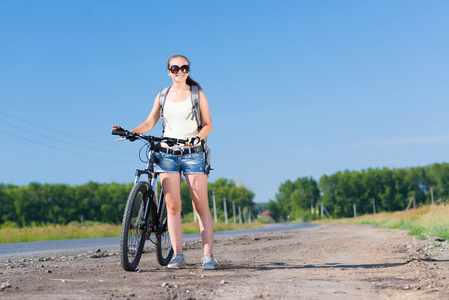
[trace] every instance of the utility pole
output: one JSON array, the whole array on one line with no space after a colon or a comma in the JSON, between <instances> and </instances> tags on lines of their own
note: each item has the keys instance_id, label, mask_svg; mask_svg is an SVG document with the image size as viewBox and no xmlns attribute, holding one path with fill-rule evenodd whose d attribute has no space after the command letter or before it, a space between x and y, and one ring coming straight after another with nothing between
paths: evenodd
<instances>
[{"instance_id":1,"label":"utility pole","mask_svg":"<svg viewBox=\"0 0 449 300\"><path fill-rule=\"evenodd\" d=\"M223 198L224 203L224 207L225 219L225 223L228 224L227 208L226 203L226 197Z\"/></svg>"}]
</instances>

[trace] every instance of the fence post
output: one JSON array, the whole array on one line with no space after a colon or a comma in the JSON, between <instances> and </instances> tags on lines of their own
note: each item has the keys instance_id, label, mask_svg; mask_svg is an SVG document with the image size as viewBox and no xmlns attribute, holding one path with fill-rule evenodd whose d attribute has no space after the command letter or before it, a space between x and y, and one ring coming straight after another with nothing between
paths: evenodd
<instances>
[{"instance_id":1,"label":"fence post","mask_svg":"<svg viewBox=\"0 0 449 300\"><path fill-rule=\"evenodd\" d=\"M243 210L243 221L245 224L248 223L248 212L246 211L246 207L244 207Z\"/></svg>"},{"instance_id":2,"label":"fence post","mask_svg":"<svg viewBox=\"0 0 449 300\"><path fill-rule=\"evenodd\" d=\"M324 206L323 205L324 209L324 210L329 218L331 218L331 215L330 214Z\"/></svg>"},{"instance_id":3,"label":"fence post","mask_svg":"<svg viewBox=\"0 0 449 300\"><path fill-rule=\"evenodd\" d=\"M375 204L375 200L373 197L373 214L376 214L376 208Z\"/></svg>"},{"instance_id":4,"label":"fence post","mask_svg":"<svg viewBox=\"0 0 449 300\"><path fill-rule=\"evenodd\" d=\"M216 205L215 196L215 192L213 189L212 193L213 201L214 217L215 223L217 223L217 218Z\"/></svg>"},{"instance_id":5,"label":"fence post","mask_svg":"<svg viewBox=\"0 0 449 300\"><path fill-rule=\"evenodd\" d=\"M228 224L227 208L226 203L226 197L223 198L224 203L224 207L225 219L225 223Z\"/></svg>"},{"instance_id":6,"label":"fence post","mask_svg":"<svg viewBox=\"0 0 449 300\"><path fill-rule=\"evenodd\" d=\"M239 213L239 223L242 223L241 212L241 206L238 207Z\"/></svg>"},{"instance_id":7,"label":"fence post","mask_svg":"<svg viewBox=\"0 0 449 300\"><path fill-rule=\"evenodd\" d=\"M409 210L411 205L413 201L413 194L412 197L411 197L406 209L407 210Z\"/></svg>"},{"instance_id":8,"label":"fence post","mask_svg":"<svg viewBox=\"0 0 449 300\"><path fill-rule=\"evenodd\" d=\"M235 201L233 200L232 204L233 202L233 219L235 225L236 222L236 214L235 205Z\"/></svg>"},{"instance_id":9,"label":"fence post","mask_svg":"<svg viewBox=\"0 0 449 300\"><path fill-rule=\"evenodd\" d=\"M355 219L357 217L356 206L355 202L354 204L353 202L354 217Z\"/></svg>"},{"instance_id":10,"label":"fence post","mask_svg":"<svg viewBox=\"0 0 449 300\"><path fill-rule=\"evenodd\" d=\"M321 203L321 218L325 217L324 216L324 206L322 201Z\"/></svg>"}]
</instances>

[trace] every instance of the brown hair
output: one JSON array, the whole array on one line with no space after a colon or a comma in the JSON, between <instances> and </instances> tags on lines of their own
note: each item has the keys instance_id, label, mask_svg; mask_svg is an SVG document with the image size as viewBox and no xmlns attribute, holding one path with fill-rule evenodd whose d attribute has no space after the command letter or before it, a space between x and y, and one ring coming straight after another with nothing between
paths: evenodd
<instances>
[{"instance_id":1,"label":"brown hair","mask_svg":"<svg viewBox=\"0 0 449 300\"><path fill-rule=\"evenodd\" d=\"M201 87L199 83L195 81L188 75L187 80L186 78L186 83L190 86L198 86L201 90ZM170 67L170 61L175 58L179 57L183 58L188 61L188 65L190 66L190 61L185 56L181 55L175 55L170 57L167 63L167 69L171 68Z\"/></svg>"}]
</instances>

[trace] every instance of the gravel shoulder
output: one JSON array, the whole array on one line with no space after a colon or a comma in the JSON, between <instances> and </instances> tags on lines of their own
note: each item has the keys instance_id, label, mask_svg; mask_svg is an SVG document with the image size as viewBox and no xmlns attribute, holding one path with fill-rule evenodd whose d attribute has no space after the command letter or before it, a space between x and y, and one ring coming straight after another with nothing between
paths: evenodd
<instances>
[{"instance_id":1,"label":"gravel shoulder","mask_svg":"<svg viewBox=\"0 0 449 300\"><path fill-rule=\"evenodd\" d=\"M0 299L203 299L322 299L328 297L335 299L449 299L449 252L447 243L436 242L430 238L422 242L402 231L379 228L369 225L325 225L317 228L302 230L221 237L217 237L215 243L215 258L220 262L215 271L201 271L202 246L200 240L189 240L184 247L189 268L182 270L168 270L158 265L151 244L147 245L137 272L126 272L121 268L118 250L71 253L67 255L42 257L38 256L0 258Z\"/></svg>"}]
</instances>

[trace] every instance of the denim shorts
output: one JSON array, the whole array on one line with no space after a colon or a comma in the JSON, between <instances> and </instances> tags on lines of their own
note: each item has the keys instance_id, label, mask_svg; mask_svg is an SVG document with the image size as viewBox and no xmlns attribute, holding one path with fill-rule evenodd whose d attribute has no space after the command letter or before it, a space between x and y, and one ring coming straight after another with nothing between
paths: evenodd
<instances>
[{"instance_id":1,"label":"denim shorts","mask_svg":"<svg viewBox=\"0 0 449 300\"><path fill-rule=\"evenodd\" d=\"M203 152L194 153L190 154L186 154L179 156L173 154L169 154L161 152L156 152L158 163L154 165L154 171L158 173L160 172L177 173L181 173L181 170L185 174L205 173L205 163L206 165L205 157L205 153Z\"/></svg>"}]
</instances>

